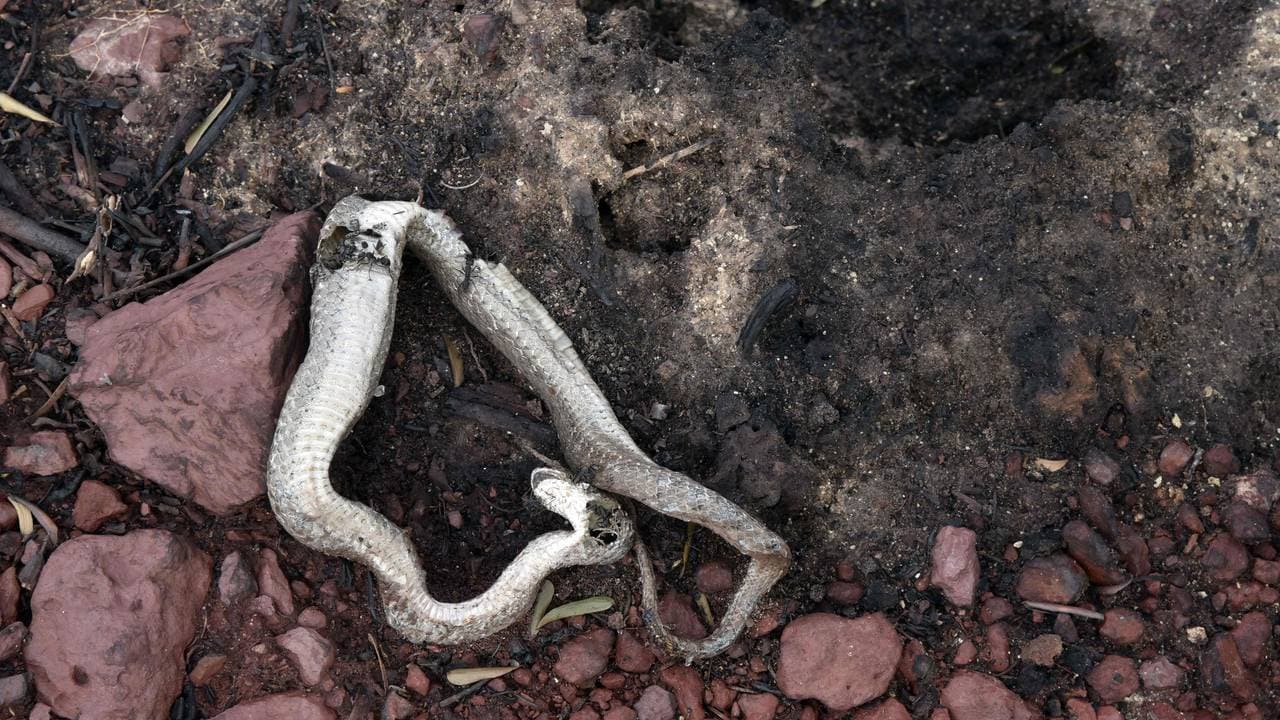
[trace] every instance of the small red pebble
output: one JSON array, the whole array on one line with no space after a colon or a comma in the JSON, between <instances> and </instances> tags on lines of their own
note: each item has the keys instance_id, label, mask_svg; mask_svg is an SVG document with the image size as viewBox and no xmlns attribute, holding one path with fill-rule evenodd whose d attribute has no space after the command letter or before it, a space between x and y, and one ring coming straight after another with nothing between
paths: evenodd
<instances>
[{"instance_id":1,"label":"small red pebble","mask_svg":"<svg viewBox=\"0 0 1280 720\"><path fill-rule=\"evenodd\" d=\"M32 321L38 319L55 296L53 288L45 284L40 284L30 288L25 292L13 303L12 310L15 317L21 321Z\"/></svg>"}]
</instances>

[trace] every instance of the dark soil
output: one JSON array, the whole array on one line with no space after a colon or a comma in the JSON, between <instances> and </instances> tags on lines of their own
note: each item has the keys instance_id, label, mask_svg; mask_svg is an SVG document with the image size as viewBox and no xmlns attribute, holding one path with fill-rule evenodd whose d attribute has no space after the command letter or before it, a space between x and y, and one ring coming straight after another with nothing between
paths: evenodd
<instances>
[{"instance_id":1,"label":"dark soil","mask_svg":"<svg viewBox=\"0 0 1280 720\"><path fill-rule=\"evenodd\" d=\"M287 2L157 3L191 25L183 55L159 89L127 79L90 80L65 54L83 19L132 10L136 2L7 2L0 31L0 87L9 82L35 37L38 49L14 97L58 118L83 117L90 155L155 243L120 230L109 241L117 288L163 275L173 267L183 217L192 217L195 258L213 252L272 214L330 204L349 193L411 199L448 211L479 254L503 261L560 322L640 447L748 507L790 542L798 562L773 595L775 612L882 610L944 665L973 620L956 618L936 591L915 588L938 526L963 523L979 531L985 590L1012 599L1017 561L1058 550L1083 474L1077 461L1058 473L1037 469L1036 458L1082 459L1095 446L1122 460L1122 481L1107 491L1126 522L1171 533L1181 500L1212 509L1218 492L1194 474L1178 498L1158 489L1154 460L1169 439L1232 444L1246 469L1271 465L1280 431L1280 253L1276 252L1278 88L1275 11L1248 0L1192 0L1129 8L1088 0L658 2L303 2L288 44L281 33ZM554 433L520 376L454 312L419 267L405 275L385 388L334 463L338 487L409 527L446 601L481 591L528 539L556 522L529 499L527 479L536 462L511 435L554 455ZM234 517L211 518L108 462L102 439L69 399L48 416L77 434L84 464L61 478L4 480L67 524L78 480L106 476L136 508L108 533L157 524L190 535L218 560L232 547L277 547L290 578L338 589L313 601L328 613L350 718L377 706L411 660L428 670L441 700L446 667L516 661L547 670L570 623L527 642L517 630L470 649L411 647L384 625L364 569L302 549L277 527L264 500ZM68 312L101 301L102 282L65 283L53 308L2 340L15 383L32 389L2 408L6 440L25 430L25 420L76 357L63 327ZM220 681L187 700L208 718L240 700L300 686L286 660L254 649L273 633L254 616L215 611L191 656L220 651L234 659ZM64 189L78 182L67 132L0 115L0 159L85 240L95 216ZM147 195L157 152L185 113L214 104L250 71L260 87L205 158ZM1015 662L1005 684L1052 712L1108 646L1090 627L1072 651L1084 659L1046 670ZM531 717L579 710L543 674L519 692L490 690L429 714ZM605 592L630 604L637 580L629 563L556 577L561 600ZM773 684L750 660L774 661L776 634L700 667L704 675ZM640 524L674 588L694 590L678 566L686 528L648 516ZM1150 649L1177 659L1199 657L1180 624L1153 616ZM867 592L853 608L823 598L843 560L852 561ZM788 282L796 289L743 350L738 339L759 301ZM707 532L694 533L690 565L734 556ZM937 704L936 688L894 688L920 718ZM669 165L626 178L627 171L707 140L705 147ZM1012 629L1014 647L1046 630L1021 609ZM1230 627L1232 612L1201 605L1189 624ZM1195 567L1175 573L1188 591L1216 592ZM1260 669L1262 713L1280 712L1275 686ZM461 350L465 377L455 389L445 342ZM796 718L807 705L786 701L781 712ZM1145 589L1130 597L1093 599L1135 605ZM650 682L632 676L621 697Z\"/></svg>"}]
</instances>

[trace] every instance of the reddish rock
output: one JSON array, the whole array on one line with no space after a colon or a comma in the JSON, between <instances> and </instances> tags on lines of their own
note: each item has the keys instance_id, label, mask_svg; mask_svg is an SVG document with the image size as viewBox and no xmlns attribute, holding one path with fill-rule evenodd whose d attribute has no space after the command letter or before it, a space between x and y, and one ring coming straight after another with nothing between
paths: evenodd
<instances>
[{"instance_id":1,"label":"reddish rock","mask_svg":"<svg viewBox=\"0 0 1280 720\"><path fill-rule=\"evenodd\" d=\"M19 603L21 596L21 588L18 578L17 567L12 565L0 574L0 624L8 625L17 619Z\"/></svg>"},{"instance_id":2,"label":"reddish rock","mask_svg":"<svg viewBox=\"0 0 1280 720\"><path fill-rule=\"evenodd\" d=\"M1151 573L1150 550L1144 538L1135 529L1122 524L1114 542L1123 562L1130 575L1137 577L1145 576Z\"/></svg>"},{"instance_id":3,"label":"reddish rock","mask_svg":"<svg viewBox=\"0 0 1280 720\"><path fill-rule=\"evenodd\" d=\"M1170 479L1180 477L1187 466L1194 456L1194 451L1188 444L1181 440L1173 440L1163 449L1159 458L1158 465L1161 475Z\"/></svg>"},{"instance_id":4,"label":"reddish rock","mask_svg":"<svg viewBox=\"0 0 1280 720\"><path fill-rule=\"evenodd\" d=\"M637 720L638 715L632 708L626 707L613 707L603 715L603 720Z\"/></svg>"},{"instance_id":5,"label":"reddish rock","mask_svg":"<svg viewBox=\"0 0 1280 720\"><path fill-rule=\"evenodd\" d=\"M154 89L161 86L169 66L181 58L182 52L179 39L191 33L185 21L176 16L156 13L140 13L135 15L123 15L100 18L90 21L71 43L69 53L76 64L96 78L107 76L136 76Z\"/></svg>"},{"instance_id":6,"label":"reddish rock","mask_svg":"<svg viewBox=\"0 0 1280 720\"><path fill-rule=\"evenodd\" d=\"M136 530L124 536L81 536L65 542L51 554L31 598L32 620L25 656L41 699L59 715L70 717L165 717L185 678L184 652L194 636L211 578L211 559L187 541L162 530Z\"/></svg>"},{"instance_id":7,"label":"reddish rock","mask_svg":"<svg viewBox=\"0 0 1280 720\"><path fill-rule=\"evenodd\" d=\"M1108 655L1096 665L1086 678L1088 683L1103 703L1115 703L1123 700L1139 690L1140 685L1136 665L1131 658L1115 655Z\"/></svg>"},{"instance_id":8,"label":"reddish rock","mask_svg":"<svg viewBox=\"0 0 1280 720\"><path fill-rule=\"evenodd\" d=\"M416 664L410 663L407 668L406 672L405 687L418 696L425 697L430 690L431 685L430 680L424 671Z\"/></svg>"},{"instance_id":9,"label":"reddish rock","mask_svg":"<svg viewBox=\"0 0 1280 720\"><path fill-rule=\"evenodd\" d=\"M73 511L73 523L77 529L87 532L94 532L108 520L118 517L129 509L120 499L119 493L113 488L97 480L84 480L78 490Z\"/></svg>"},{"instance_id":10,"label":"reddish rock","mask_svg":"<svg viewBox=\"0 0 1280 720\"><path fill-rule=\"evenodd\" d=\"M815 613L791 621L783 632L776 676L778 686L786 696L796 700L813 699L821 701L833 712L840 713L876 698L887 690L902 652L903 642L889 622L879 613L849 619L827 613Z\"/></svg>"},{"instance_id":11,"label":"reddish rock","mask_svg":"<svg viewBox=\"0 0 1280 720\"><path fill-rule=\"evenodd\" d=\"M1214 477L1222 478L1239 471L1240 465L1231 446L1221 442L1206 451L1202 458L1202 464L1206 473Z\"/></svg>"},{"instance_id":12,"label":"reddish rock","mask_svg":"<svg viewBox=\"0 0 1280 720\"><path fill-rule=\"evenodd\" d=\"M1259 611L1253 611L1243 616L1231 633L1241 658L1247 667L1256 667L1266 659L1271 642L1273 630L1273 625L1266 613Z\"/></svg>"},{"instance_id":13,"label":"reddish rock","mask_svg":"<svg viewBox=\"0 0 1280 720\"><path fill-rule=\"evenodd\" d=\"M1255 679L1245 664L1234 639L1230 634L1220 633L1211 640L1201 655L1200 672L1202 684L1207 691L1220 695L1232 694L1240 700L1249 701L1256 697L1258 689Z\"/></svg>"},{"instance_id":14,"label":"reddish rock","mask_svg":"<svg viewBox=\"0 0 1280 720\"><path fill-rule=\"evenodd\" d=\"M927 654L923 645L919 640L911 639L905 645L897 667L897 675L910 686L912 692L916 692L921 681L931 680L934 669L933 661Z\"/></svg>"},{"instance_id":15,"label":"reddish rock","mask_svg":"<svg viewBox=\"0 0 1280 720\"><path fill-rule=\"evenodd\" d=\"M1261 469L1246 475L1233 477L1231 483L1235 500L1245 503L1261 512L1265 513L1271 510L1276 501L1280 496L1280 480L1270 471L1266 469Z\"/></svg>"},{"instance_id":16,"label":"reddish rock","mask_svg":"<svg viewBox=\"0 0 1280 720\"><path fill-rule=\"evenodd\" d=\"M297 619L299 626L310 628L316 630L321 630L327 627L328 623L327 618L322 610L313 606L309 606L300 612Z\"/></svg>"},{"instance_id":17,"label":"reddish rock","mask_svg":"<svg viewBox=\"0 0 1280 720\"><path fill-rule=\"evenodd\" d=\"M1020 657L1027 662L1044 667L1051 667L1055 665L1058 658L1063 652L1063 645L1062 638L1056 634L1044 634L1036 637L1024 644L1020 652Z\"/></svg>"},{"instance_id":18,"label":"reddish rock","mask_svg":"<svg viewBox=\"0 0 1280 720\"><path fill-rule=\"evenodd\" d=\"M978 655L978 649L976 645L972 640L965 639L958 647L952 658L952 664L959 666L966 666L974 662Z\"/></svg>"},{"instance_id":19,"label":"reddish rock","mask_svg":"<svg viewBox=\"0 0 1280 720\"><path fill-rule=\"evenodd\" d=\"M618 634L614 651L616 664L619 669L625 672L638 674L647 673L656 659L654 652L631 632L623 631Z\"/></svg>"},{"instance_id":20,"label":"reddish rock","mask_svg":"<svg viewBox=\"0 0 1280 720\"><path fill-rule=\"evenodd\" d=\"M225 666L227 659L225 655L217 654L203 656L193 668L189 675L190 682L197 687L207 685Z\"/></svg>"},{"instance_id":21,"label":"reddish rock","mask_svg":"<svg viewBox=\"0 0 1280 720\"><path fill-rule=\"evenodd\" d=\"M962 670L955 673L941 692L940 701L954 720L1039 720L1040 714L1032 709L1024 701L993 677L972 671Z\"/></svg>"},{"instance_id":22,"label":"reddish rock","mask_svg":"<svg viewBox=\"0 0 1280 720\"><path fill-rule=\"evenodd\" d=\"M865 593L865 589L862 584L854 582L834 581L827 584L825 594L827 599L842 605L854 605L858 603Z\"/></svg>"},{"instance_id":23,"label":"reddish rock","mask_svg":"<svg viewBox=\"0 0 1280 720\"><path fill-rule=\"evenodd\" d=\"M1097 716L1093 707L1086 699L1075 697L1067 700L1066 706L1069 718L1072 720L1097 720Z\"/></svg>"},{"instance_id":24,"label":"reddish rock","mask_svg":"<svg viewBox=\"0 0 1280 720\"><path fill-rule=\"evenodd\" d=\"M1143 636L1145 625L1140 613L1126 609L1117 608L1106 611L1104 621L1099 630L1100 634L1105 638L1119 645L1133 645L1139 642Z\"/></svg>"},{"instance_id":25,"label":"reddish rock","mask_svg":"<svg viewBox=\"0 0 1280 720\"><path fill-rule=\"evenodd\" d=\"M1084 521L1074 520L1069 522L1063 527L1062 534L1068 553L1085 571L1091 581L1095 584L1104 586L1115 585L1125 582L1127 576L1119 567L1115 557L1104 538L1092 529Z\"/></svg>"},{"instance_id":26,"label":"reddish rock","mask_svg":"<svg viewBox=\"0 0 1280 720\"><path fill-rule=\"evenodd\" d=\"M231 606L241 599L256 596L258 592L258 585L247 559L242 551L236 550L226 556L221 563L218 581L219 598L224 606Z\"/></svg>"},{"instance_id":27,"label":"reddish rock","mask_svg":"<svg viewBox=\"0 0 1280 720\"><path fill-rule=\"evenodd\" d=\"M1268 541L1271 535L1267 516L1264 511L1257 509L1241 500L1234 500L1227 505L1222 514L1223 520L1233 538L1244 544L1254 544Z\"/></svg>"},{"instance_id":28,"label":"reddish rock","mask_svg":"<svg viewBox=\"0 0 1280 720\"><path fill-rule=\"evenodd\" d=\"M13 708L13 706L26 704L29 694L29 681L26 672L0 678L0 707Z\"/></svg>"},{"instance_id":29,"label":"reddish rock","mask_svg":"<svg viewBox=\"0 0 1280 720\"><path fill-rule=\"evenodd\" d=\"M896 699L889 699L871 708L859 710L853 716L853 720L911 720L910 712Z\"/></svg>"},{"instance_id":30,"label":"reddish rock","mask_svg":"<svg viewBox=\"0 0 1280 720\"><path fill-rule=\"evenodd\" d=\"M776 714L780 704L779 700L775 695L768 693L759 693L755 694L742 694L737 700L738 706L742 712L744 720L772 720Z\"/></svg>"},{"instance_id":31,"label":"reddish rock","mask_svg":"<svg viewBox=\"0 0 1280 720\"><path fill-rule=\"evenodd\" d=\"M1270 561L1258 558L1253 561L1252 574L1255 580L1262 583L1270 585L1275 585L1280 584L1280 561Z\"/></svg>"},{"instance_id":32,"label":"reddish rock","mask_svg":"<svg viewBox=\"0 0 1280 720\"><path fill-rule=\"evenodd\" d=\"M1120 525L1111 502L1101 490L1088 484L1079 488L1077 495L1080 505L1080 509L1089 523L1093 527L1108 540L1112 540L1118 535Z\"/></svg>"},{"instance_id":33,"label":"reddish rock","mask_svg":"<svg viewBox=\"0 0 1280 720\"><path fill-rule=\"evenodd\" d=\"M1075 561L1065 555L1056 554L1048 557L1034 559L1027 563L1020 574L1017 582L1016 591L1023 600L1065 604L1073 603L1081 596L1088 585L1088 579L1086 574Z\"/></svg>"},{"instance_id":34,"label":"reddish rock","mask_svg":"<svg viewBox=\"0 0 1280 720\"><path fill-rule=\"evenodd\" d=\"M554 667L555 674L563 680L573 685L584 687L592 684L607 667L609 655L614 643L614 633L606 628L598 628L572 639L561 648L559 658Z\"/></svg>"},{"instance_id":35,"label":"reddish rock","mask_svg":"<svg viewBox=\"0 0 1280 720\"><path fill-rule=\"evenodd\" d=\"M1183 670L1164 656L1159 656L1153 659L1145 661L1140 665L1139 674L1144 688L1150 691L1169 690L1177 689L1181 687L1185 674Z\"/></svg>"},{"instance_id":36,"label":"reddish rock","mask_svg":"<svg viewBox=\"0 0 1280 720\"><path fill-rule=\"evenodd\" d=\"M182 497L191 498L213 513L226 513L260 496L265 491L265 462L280 406L306 345L307 270L319 223L313 213L298 213L274 225L257 244L226 257L177 288L143 304L133 303L113 312L90 327L78 363L69 378L69 389L106 436L111 459Z\"/></svg>"},{"instance_id":37,"label":"reddish rock","mask_svg":"<svg viewBox=\"0 0 1280 720\"><path fill-rule=\"evenodd\" d=\"M4 452L3 464L6 469L20 472L31 475L46 476L58 474L75 468L79 463L69 435L65 431L57 430L31 432L17 443L6 448Z\"/></svg>"},{"instance_id":38,"label":"reddish rock","mask_svg":"<svg viewBox=\"0 0 1280 720\"><path fill-rule=\"evenodd\" d=\"M271 695L241 703L214 717L213 720L282 720L286 718L290 720L335 720L335 713L325 705L320 698L306 695L296 692Z\"/></svg>"},{"instance_id":39,"label":"reddish rock","mask_svg":"<svg viewBox=\"0 0 1280 720\"><path fill-rule=\"evenodd\" d=\"M1209 543L1205 552L1201 559L1201 563L1207 570L1211 578L1224 582L1236 579L1248 568L1249 562L1248 550L1238 541L1226 533L1218 533Z\"/></svg>"},{"instance_id":40,"label":"reddish rock","mask_svg":"<svg viewBox=\"0 0 1280 720\"><path fill-rule=\"evenodd\" d=\"M644 690L634 706L637 717L636 720L674 720L676 713L676 700L670 692L659 686L653 685Z\"/></svg>"},{"instance_id":41,"label":"reddish rock","mask_svg":"<svg viewBox=\"0 0 1280 720\"><path fill-rule=\"evenodd\" d=\"M326 638L310 628L298 627L276 637L276 642L289 656L299 673L299 677L306 686L313 686L319 684L333 666L336 658L333 644Z\"/></svg>"},{"instance_id":42,"label":"reddish rock","mask_svg":"<svg viewBox=\"0 0 1280 720\"><path fill-rule=\"evenodd\" d=\"M55 292L51 286L44 284L39 284L30 288L15 300L11 309L14 316L19 320L24 322L38 320L55 297Z\"/></svg>"},{"instance_id":43,"label":"reddish rock","mask_svg":"<svg viewBox=\"0 0 1280 720\"><path fill-rule=\"evenodd\" d=\"M1086 454L1084 465L1085 472L1089 479L1095 483L1104 487L1112 485L1119 476L1121 469L1119 463L1097 448L1091 448Z\"/></svg>"},{"instance_id":44,"label":"reddish rock","mask_svg":"<svg viewBox=\"0 0 1280 720\"><path fill-rule=\"evenodd\" d=\"M1203 523L1194 507L1187 503L1181 503L1176 512L1176 517L1179 524L1190 532L1196 534L1203 533L1205 529Z\"/></svg>"},{"instance_id":45,"label":"reddish rock","mask_svg":"<svg viewBox=\"0 0 1280 720\"><path fill-rule=\"evenodd\" d=\"M698 589L705 594L713 595L733 590L734 582L732 570L726 563L719 561L714 561L701 564L695 574L695 581Z\"/></svg>"},{"instance_id":46,"label":"reddish rock","mask_svg":"<svg viewBox=\"0 0 1280 720\"><path fill-rule=\"evenodd\" d=\"M990 625L985 636L982 657L991 671L998 674L1007 671L1010 666L1010 645L1007 625L1001 623Z\"/></svg>"},{"instance_id":47,"label":"reddish rock","mask_svg":"<svg viewBox=\"0 0 1280 720\"><path fill-rule=\"evenodd\" d=\"M0 662L5 662L19 653L28 635L27 627L22 622L11 622L0 631Z\"/></svg>"},{"instance_id":48,"label":"reddish rock","mask_svg":"<svg viewBox=\"0 0 1280 720\"><path fill-rule=\"evenodd\" d=\"M257 573L257 582L260 592L273 600L276 610L286 615L293 615L295 608L294 600L291 587L279 564L277 555L271 548L263 548L259 554Z\"/></svg>"},{"instance_id":49,"label":"reddish rock","mask_svg":"<svg viewBox=\"0 0 1280 720\"><path fill-rule=\"evenodd\" d=\"M979 618L982 623L989 625L1009 617L1013 612L1013 605L1007 600L998 596L992 596L983 601L979 611Z\"/></svg>"},{"instance_id":50,"label":"reddish rock","mask_svg":"<svg viewBox=\"0 0 1280 720\"><path fill-rule=\"evenodd\" d=\"M387 693L384 703L381 716L382 720L408 720L412 715L414 711L414 707L412 703L397 692L393 690ZM585 720L581 718L575 718L572 714L570 717L574 720ZM598 720L598 714L595 719Z\"/></svg>"},{"instance_id":51,"label":"reddish rock","mask_svg":"<svg viewBox=\"0 0 1280 720\"><path fill-rule=\"evenodd\" d=\"M705 720L706 712L703 706L703 683L698 671L691 667L682 665L675 665L663 669L660 674L660 680L673 694L682 717L686 720Z\"/></svg>"},{"instance_id":52,"label":"reddish rock","mask_svg":"<svg viewBox=\"0 0 1280 720\"><path fill-rule=\"evenodd\" d=\"M980 571L976 545L977 539L976 533L968 528L945 526L939 529L932 551L931 584L941 589L950 603L962 607L968 607L973 604L974 594Z\"/></svg>"},{"instance_id":53,"label":"reddish rock","mask_svg":"<svg viewBox=\"0 0 1280 720\"><path fill-rule=\"evenodd\" d=\"M684 594L671 591L663 595L658 604L658 610L661 621L678 637L689 639L701 639L707 636L707 631L694 607L690 598Z\"/></svg>"}]
</instances>

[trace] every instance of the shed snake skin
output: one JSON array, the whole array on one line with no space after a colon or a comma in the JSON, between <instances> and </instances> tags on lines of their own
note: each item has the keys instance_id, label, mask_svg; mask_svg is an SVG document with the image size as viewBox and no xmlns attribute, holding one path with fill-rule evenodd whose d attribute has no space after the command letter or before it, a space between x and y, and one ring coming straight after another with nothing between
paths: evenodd
<instances>
[{"instance_id":1,"label":"shed snake skin","mask_svg":"<svg viewBox=\"0 0 1280 720\"><path fill-rule=\"evenodd\" d=\"M744 510L685 475L656 465L631 439L561 329L542 306L503 266L472 257L454 224L444 215L409 202L373 202L353 195L336 204L322 228L314 267L310 347L296 374L280 414L269 461L268 496L278 520L290 534L313 549L365 564L378 578L389 623L412 641L455 644L486 637L508 626L530 610L544 576L567 566L618 562L633 545L641 579L643 616L657 639L669 651L690 661L715 655L731 645L749 621L757 602L787 570L791 554L785 542ZM423 568L406 532L369 507L342 497L332 487L328 471L338 445L366 408L376 388L391 341L398 280L406 247L425 264L452 303L521 373L550 410L568 466L591 484L578 483L559 470L541 467L532 473L533 494L550 510L564 516L573 529L546 533L532 540L485 593L462 603L442 603L430 597ZM662 514L705 526L751 559L742 581L714 632L699 641L676 637L658 618L657 582L645 548L636 538L630 518L610 495L632 498Z\"/></svg>"}]
</instances>

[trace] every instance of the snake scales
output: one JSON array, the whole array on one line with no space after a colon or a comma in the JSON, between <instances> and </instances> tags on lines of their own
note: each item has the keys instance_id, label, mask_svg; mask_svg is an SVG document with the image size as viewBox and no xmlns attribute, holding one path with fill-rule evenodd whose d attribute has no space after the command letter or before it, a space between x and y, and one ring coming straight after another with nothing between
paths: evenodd
<instances>
[{"instance_id":1,"label":"snake scales","mask_svg":"<svg viewBox=\"0 0 1280 720\"><path fill-rule=\"evenodd\" d=\"M366 564L379 581L389 622L412 641L454 644L485 637L505 628L529 611L544 576L566 566L617 562L634 545L641 578L644 616L656 637L668 650L691 660L715 655L730 645L746 625L758 601L786 571L791 555L784 541L741 508L684 475L657 465L633 442L573 349L571 342L538 301L501 265L473 258L453 223L444 215L407 202L374 202L353 196L338 202L322 227L313 274L311 344L291 386L280 415L269 460L268 493L275 515L290 534L311 548ZM373 397L391 338L398 281L405 247L422 260L457 309L510 360L549 407L569 467L589 478L590 485L575 482L559 470L540 468L532 474L533 493L549 509L565 517L573 529L535 537L483 594L462 603L442 603L430 597L423 568L406 532L369 507L340 496L330 484L329 467L337 447ZM656 579L643 544L634 541L632 522L616 501L604 493L632 498L660 513L707 527L751 559L747 570L718 627L704 640L675 637L657 617Z\"/></svg>"}]
</instances>

